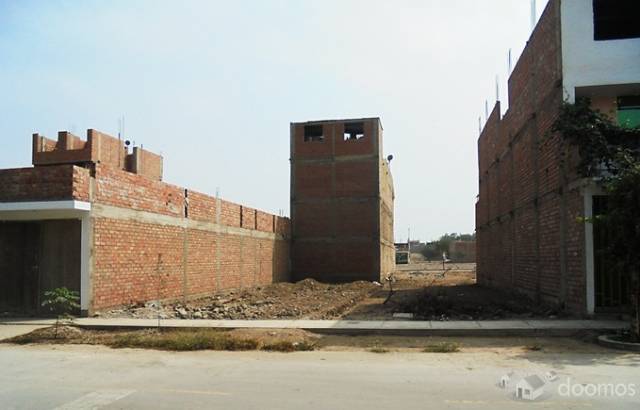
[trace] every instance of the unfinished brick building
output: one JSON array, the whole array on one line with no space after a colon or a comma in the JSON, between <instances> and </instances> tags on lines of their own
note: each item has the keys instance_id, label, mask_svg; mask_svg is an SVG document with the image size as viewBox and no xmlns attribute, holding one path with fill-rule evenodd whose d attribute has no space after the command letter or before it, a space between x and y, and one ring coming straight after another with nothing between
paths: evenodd
<instances>
[{"instance_id":1,"label":"unfinished brick building","mask_svg":"<svg viewBox=\"0 0 640 410\"><path fill-rule=\"evenodd\" d=\"M603 235L590 224L578 222L578 217L591 217L600 211L605 200L603 193L593 181L580 178L576 172L577 153L550 130L564 101L574 102L576 98L590 97L593 106L629 127L640 124L640 69L640 27L637 23L638 1L580 1L550 0L509 79L509 109L502 117L499 101L491 113L478 141L479 167L479 195L476 208L477 250L477 277L480 284L516 289L527 293L538 299L557 303L574 312L589 314L619 309L626 303L625 282L602 257Z\"/></svg>"},{"instance_id":2,"label":"unfinished brick building","mask_svg":"<svg viewBox=\"0 0 640 410\"><path fill-rule=\"evenodd\" d=\"M382 136L382 126L379 118L303 122L291 124L291 207L292 229L292 275L294 279L312 278L327 282L362 280L379 281L382 275L392 272L395 266L395 258L393 234L393 213L394 191L388 161L383 157Z\"/></svg>"},{"instance_id":3,"label":"unfinished brick building","mask_svg":"<svg viewBox=\"0 0 640 410\"><path fill-rule=\"evenodd\" d=\"M36 134L33 138L33 168L0 170L0 307L19 310L38 310L43 291L62 286L81 292L81 310L87 313L117 305L161 299L180 299L225 289L289 280L289 220L254 209L162 182L162 157L137 147L131 152L116 138L89 129L86 142L67 132L60 132L56 142Z\"/></svg>"}]
</instances>

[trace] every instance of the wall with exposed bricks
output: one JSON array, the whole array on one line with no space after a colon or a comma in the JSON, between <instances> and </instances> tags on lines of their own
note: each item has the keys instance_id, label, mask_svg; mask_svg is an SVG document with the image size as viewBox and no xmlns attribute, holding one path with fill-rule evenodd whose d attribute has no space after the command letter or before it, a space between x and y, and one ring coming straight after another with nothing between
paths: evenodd
<instances>
[{"instance_id":1,"label":"wall with exposed bricks","mask_svg":"<svg viewBox=\"0 0 640 410\"><path fill-rule=\"evenodd\" d=\"M86 141L66 131L59 131L56 142L36 133L32 137L32 164L37 167L42 166L65 164L89 165L94 164L101 164L110 166L117 169L124 170L137 174L143 175L156 180L162 180L163 168L163 161L162 156L155 154L140 147L134 147L131 153L121 140L93 129L88 129Z\"/></svg>"},{"instance_id":2,"label":"wall with exposed bricks","mask_svg":"<svg viewBox=\"0 0 640 410\"><path fill-rule=\"evenodd\" d=\"M586 305L584 239L584 225L576 221L583 213L583 196L571 183L577 179L575 172L576 153L550 130L563 100L560 31L560 1L552 0L548 4L509 80L509 109L501 119L499 102L494 108L478 140L479 172L479 194L476 206L477 254L477 277L480 284L507 288L525 292L540 301L557 303L574 312L585 312Z\"/></svg>"},{"instance_id":3,"label":"wall with exposed bricks","mask_svg":"<svg viewBox=\"0 0 640 410\"><path fill-rule=\"evenodd\" d=\"M25 168L0 170L0 202L48 201L63 200L76 200L87 201L89 197L89 183L90 175L89 170L72 165L57 165L44 168Z\"/></svg>"},{"instance_id":4,"label":"wall with exposed bricks","mask_svg":"<svg viewBox=\"0 0 640 410\"><path fill-rule=\"evenodd\" d=\"M387 161L382 156L382 127L378 118L309 122L291 124L291 213L293 222L292 241L292 275L295 280L311 278L326 282L339 282L357 280L380 280L381 276L395 270L393 239L393 183ZM322 128L322 140L305 140L305 130L306 126ZM345 137L347 126L352 131L354 126L362 133L360 139Z\"/></svg>"},{"instance_id":5,"label":"wall with exposed bricks","mask_svg":"<svg viewBox=\"0 0 640 410\"><path fill-rule=\"evenodd\" d=\"M101 309L118 305L157 299L173 299L186 298L226 289L252 286L289 280L289 219L281 217L134 174L98 164L95 171L94 190L94 229L93 309Z\"/></svg>"},{"instance_id":6,"label":"wall with exposed bricks","mask_svg":"<svg viewBox=\"0 0 640 410\"><path fill-rule=\"evenodd\" d=\"M56 142L34 134L33 168L0 170L0 202L75 200L91 202L90 221L90 313L115 306L161 299L184 299L226 289L246 287L290 280L290 223L289 219L162 182L162 157L136 148L132 154L128 154L119 140L94 130L89 130L87 142L67 132L60 133Z\"/></svg>"}]
</instances>

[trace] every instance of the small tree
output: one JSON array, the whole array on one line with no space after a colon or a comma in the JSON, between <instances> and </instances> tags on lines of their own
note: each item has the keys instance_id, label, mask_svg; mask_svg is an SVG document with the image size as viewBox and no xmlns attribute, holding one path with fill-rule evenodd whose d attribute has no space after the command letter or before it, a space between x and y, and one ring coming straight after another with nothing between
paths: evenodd
<instances>
[{"instance_id":1,"label":"small tree","mask_svg":"<svg viewBox=\"0 0 640 410\"><path fill-rule=\"evenodd\" d=\"M425 249L421 252L428 260L435 259L441 259L443 253L449 254L450 250L451 243L455 241L475 241L475 233L469 234L445 233L436 241L431 242L427 243Z\"/></svg>"},{"instance_id":2,"label":"small tree","mask_svg":"<svg viewBox=\"0 0 640 410\"><path fill-rule=\"evenodd\" d=\"M48 309L52 313L56 315L55 332L55 338L57 338L61 320L66 319L73 319L72 313L81 307L78 303L80 299L78 292L69 290L65 286L48 291L44 292L44 299L42 303L42 306Z\"/></svg>"},{"instance_id":3,"label":"small tree","mask_svg":"<svg viewBox=\"0 0 640 410\"><path fill-rule=\"evenodd\" d=\"M592 109L589 99L582 99L573 104L565 103L553 127L567 142L577 147L580 157L578 172L584 177L592 178L599 183L608 195L608 204L605 214L585 221L589 223L604 224L608 233L607 251L615 262L615 268L629 279L631 308L631 333L633 341L640 342L640 127L630 128L622 127L614 123L605 115Z\"/></svg>"}]
</instances>

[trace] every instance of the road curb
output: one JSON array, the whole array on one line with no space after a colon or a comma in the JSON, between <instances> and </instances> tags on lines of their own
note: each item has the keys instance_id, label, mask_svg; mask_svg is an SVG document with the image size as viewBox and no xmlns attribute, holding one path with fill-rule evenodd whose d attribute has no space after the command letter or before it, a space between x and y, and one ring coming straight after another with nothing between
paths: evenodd
<instances>
[{"instance_id":1,"label":"road curb","mask_svg":"<svg viewBox=\"0 0 640 410\"><path fill-rule=\"evenodd\" d=\"M624 341L615 340L616 335L606 334L598 336L598 344L605 347L632 352L640 352L640 344L638 343L622 342Z\"/></svg>"},{"instance_id":2,"label":"road curb","mask_svg":"<svg viewBox=\"0 0 640 410\"><path fill-rule=\"evenodd\" d=\"M78 319L74 325L90 329L146 329L153 328L178 329L182 328L201 329L207 328L214 329L299 329L319 334L336 335L378 335L401 336L455 336L459 337L486 336L571 336L587 331L593 331L598 333L622 330L628 327L627 322L593 321L467 321L445 322L419 321L358 321L338 320L334 321L308 320L160 320L128 319L110 323L106 320Z\"/></svg>"},{"instance_id":3,"label":"road curb","mask_svg":"<svg viewBox=\"0 0 640 410\"><path fill-rule=\"evenodd\" d=\"M185 319L119 319L77 318L72 325L82 328L99 330L148 329L157 328L174 329L299 329L319 334L336 335L378 335L401 336L441 336L474 337L526 336L531 337L560 337L573 336L587 331L599 333L609 333L628 329L628 322L622 321L576 320L514 320L492 321L378 321L334 320L211 320L201 319L193 320ZM56 320L23 319L12 320L0 321L0 325L52 325Z\"/></svg>"}]
</instances>

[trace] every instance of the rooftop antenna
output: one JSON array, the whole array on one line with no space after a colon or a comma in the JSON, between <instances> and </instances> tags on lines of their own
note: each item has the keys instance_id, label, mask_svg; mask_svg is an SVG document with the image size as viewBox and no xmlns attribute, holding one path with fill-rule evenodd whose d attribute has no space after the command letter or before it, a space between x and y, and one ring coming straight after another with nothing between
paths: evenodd
<instances>
[{"instance_id":1,"label":"rooftop antenna","mask_svg":"<svg viewBox=\"0 0 640 410\"><path fill-rule=\"evenodd\" d=\"M120 117L118 117L118 139L119 143L118 156L118 163L120 167L122 164L122 134L122 121Z\"/></svg>"},{"instance_id":2,"label":"rooftop antenna","mask_svg":"<svg viewBox=\"0 0 640 410\"><path fill-rule=\"evenodd\" d=\"M512 49L510 48L508 52L508 73L510 76L512 69Z\"/></svg>"},{"instance_id":3,"label":"rooftop antenna","mask_svg":"<svg viewBox=\"0 0 640 410\"><path fill-rule=\"evenodd\" d=\"M537 16L536 7L536 0L531 0L531 30L533 31L535 27L536 23L536 14Z\"/></svg>"},{"instance_id":4,"label":"rooftop antenna","mask_svg":"<svg viewBox=\"0 0 640 410\"><path fill-rule=\"evenodd\" d=\"M500 100L499 80L499 78L497 74L495 79L496 95L496 101L499 102Z\"/></svg>"},{"instance_id":5,"label":"rooftop antenna","mask_svg":"<svg viewBox=\"0 0 640 410\"><path fill-rule=\"evenodd\" d=\"M482 125L481 116L479 116L478 119L479 132L481 135L482 131Z\"/></svg>"},{"instance_id":6,"label":"rooftop antenna","mask_svg":"<svg viewBox=\"0 0 640 410\"><path fill-rule=\"evenodd\" d=\"M488 121L489 111L488 105L488 101L486 99L485 102L485 121Z\"/></svg>"}]
</instances>

